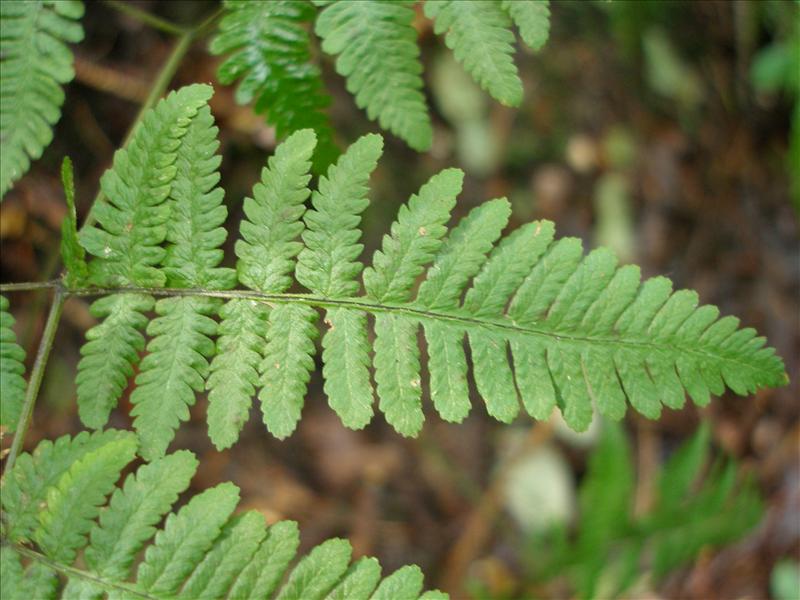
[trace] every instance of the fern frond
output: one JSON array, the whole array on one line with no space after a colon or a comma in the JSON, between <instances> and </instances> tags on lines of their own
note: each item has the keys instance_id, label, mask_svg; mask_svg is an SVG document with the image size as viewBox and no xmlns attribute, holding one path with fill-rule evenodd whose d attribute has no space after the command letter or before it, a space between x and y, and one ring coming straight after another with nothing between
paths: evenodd
<instances>
[{"instance_id":1,"label":"fern frond","mask_svg":"<svg viewBox=\"0 0 800 600\"><path fill-rule=\"evenodd\" d=\"M219 311L222 318L217 358L208 384L211 394L209 425L215 444L225 448L236 440L254 394L259 396L268 430L281 438L291 434L299 420L314 359L319 310L323 310L322 371L328 401L347 426L361 428L372 419L375 394L389 423L403 435L416 435L424 422L420 331L425 341L430 394L435 409L447 420L460 421L470 412L468 370L491 416L509 423L523 407L533 418L546 419L557 406L572 429L586 429L595 412L619 420L629 405L650 419L658 416L662 406L681 407L686 393L701 406L727 386L739 394L787 383L782 362L752 329L737 330L739 320L719 317L717 308L699 306L696 292L672 290L672 282L660 276L642 283L637 266L618 267L615 255L603 248L584 256L580 239L555 239L551 222L533 222L502 238L511 211L503 197L476 207L448 233L446 224L461 186L462 173L451 169L434 176L404 205L368 269L360 262L359 219L367 204L367 183L382 148L379 135L364 136L346 151L311 195L312 208L304 213L313 133L297 132L278 149L248 203L237 248L239 280L251 290L212 293L230 301ZM154 335L132 398L146 458L162 454L208 374L217 299L195 289L159 302L150 334ZM286 293L294 278L310 293ZM375 337L370 345L370 316ZM364 294L357 277L363 271Z\"/></svg>"},{"instance_id":2,"label":"fern frond","mask_svg":"<svg viewBox=\"0 0 800 600\"><path fill-rule=\"evenodd\" d=\"M110 412L117 403L139 359L139 353L145 348L145 339L141 332L147 327L148 319L142 314L152 310L154 303L153 297L141 294L123 293L100 298L89 307L93 317L105 319L86 333L87 342L81 348L81 358L76 379L79 416L86 426L97 429L103 427L108 420Z\"/></svg>"},{"instance_id":3,"label":"fern frond","mask_svg":"<svg viewBox=\"0 0 800 600\"><path fill-rule=\"evenodd\" d=\"M52 128L59 119L64 98L62 86L74 78L73 56L67 45L83 40L83 30L79 22L83 14L83 4L75 0L60 0L28 1L8 0L0 4L0 148L0 199L9 190L13 182L17 180L29 169L30 161L39 158L52 139Z\"/></svg>"},{"instance_id":4,"label":"fern frond","mask_svg":"<svg viewBox=\"0 0 800 600\"><path fill-rule=\"evenodd\" d=\"M27 385L24 378L25 368L25 353L18 343L13 328L15 321L9 310L9 301L4 297L0 295L0 426L12 432L16 429L22 410Z\"/></svg>"},{"instance_id":5,"label":"fern frond","mask_svg":"<svg viewBox=\"0 0 800 600\"><path fill-rule=\"evenodd\" d=\"M502 0L501 6L511 17L518 28L523 41L533 50L540 50L547 41L549 36L550 18L549 0Z\"/></svg>"},{"instance_id":6,"label":"fern frond","mask_svg":"<svg viewBox=\"0 0 800 600\"><path fill-rule=\"evenodd\" d=\"M321 171L335 160L339 152L333 141L333 133L325 111L331 100L324 91L319 68L311 62L309 36L305 24L313 18L315 11L311 3L295 0L226 0L224 15L219 25L219 31L210 44L212 54L228 55L216 73L222 84L231 84L240 79L236 92L236 100L241 104L255 102L255 111L266 114L269 122L275 125L279 139L293 132L306 128L314 129L319 140L314 161L316 171Z\"/></svg>"},{"instance_id":7,"label":"fern frond","mask_svg":"<svg viewBox=\"0 0 800 600\"><path fill-rule=\"evenodd\" d=\"M95 204L92 210L98 224L82 229L80 239L84 248L96 258L90 262L90 276L92 283L102 286L127 285L164 286L167 275L157 267L163 260L166 252L161 245L165 240L171 205L168 201L175 179L179 172L176 164L179 149L193 119L212 94L211 86L204 85L191 85L171 93L157 104L154 110L147 113L135 131L128 147L117 151L111 168L101 177L101 189L109 201Z\"/></svg>"},{"instance_id":8,"label":"fern frond","mask_svg":"<svg viewBox=\"0 0 800 600\"><path fill-rule=\"evenodd\" d=\"M290 568L300 542L296 523L285 521L266 527L264 516L254 510L234 515L240 492L232 483L223 483L196 496L176 512L168 512L197 469L197 460L187 450L158 458L127 476L122 486L114 490L107 505L101 508L124 466L134 457L135 439L130 433L111 431L42 443L32 455L22 453L4 482L2 508L12 528L3 533L0 561L4 598L36 597L41 599L123 597L207 599L222 598L321 600L327 597L354 600L372 598L418 598L423 578L417 567L404 567L380 582L380 567L375 559L364 558L348 569L352 550L347 540L333 539L324 542ZM28 531L13 527L23 521L37 527L33 547L25 546ZM66 587L59 593L59 575L66 576ZM144 552L133 577L133 565ZM155 528L163 520L163 528Z\"/></svg>"},{"instance_id":9,"label":"fern frond","mask_svg":"<svg viewBox=\"0 0 800 600\"><path fill-rule=\"evenodd\" d=\"M510 30L511 19L498 2L491 0L472 0L468 2L457 0L426 0L424 5L425 15L434 21L434 31L438 34L445 34L445 43L454 53L455 57L480 86L500 102L508 106L518 106L522 100L523 90L513 59L514 33Z\"/></svg>"},{"instance_id":10,"label":"fern frond","mask_svg":"<svg viewBox=\"0 0 800 600\"><path fill-rule=\"evenodd\" d=\"M325 7L316 19L315 31L322 40L322 48L326 53L337 56L335 65L338 73L346 78L348 91L355 96L356 104L367 112L368 117L407 142L414 150L423 151L430 149L432 141L432 129L422 89L421 66L417 41L417 33L412 24L414 17L413 3L403 0L364 2L339 1L316 3Z\"/></svg>"}]
</instances>

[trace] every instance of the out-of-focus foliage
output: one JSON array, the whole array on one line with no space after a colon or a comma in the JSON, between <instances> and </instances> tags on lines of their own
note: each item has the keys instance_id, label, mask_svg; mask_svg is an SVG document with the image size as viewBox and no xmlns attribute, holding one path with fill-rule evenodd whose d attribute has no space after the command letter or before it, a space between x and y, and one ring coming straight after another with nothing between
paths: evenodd
<instances>
[{"instance_id":1,"label":"out-of-focus foliage","mask_svg":"<svg viewBox=\"0 0 800 600\"><path fill-rule=\"evenodd\" d=\"M792 200L795 208L800 214L800 4L786 4L774 8L776 13L772 18L773 27L777 29L774 41L759 52L754 58L751 71L752 83L759 92L773 94L782 93L794 103L791 129L789 136L788 166L792 185Z\"/></svg>"},{"instance_id":2,"label":"out-of-focus foliage","mask_svg":"<svg viewBox=\"0 0 800 600\"><path fill-rule=\"evenodd\" d=\"M549 535L539 537L534 541L532 562L535 579L540 582L564 575L579 598L614 598L627 591L644 572L657 582L669 572L690 562L707 546L720 546L738 539L758 522L762 513L762 503L755 484L741 470L734 460L710 458L710 429L706 424L670 457L658 475L656 499L648 510L638 515L634 512L635 471L630 447L624 431L618 424L606 422L599 445L591 455L588 470L580 489L579 514L575 537L570 537L565 528L554 529Z\"/></svg>"}]
</instances>

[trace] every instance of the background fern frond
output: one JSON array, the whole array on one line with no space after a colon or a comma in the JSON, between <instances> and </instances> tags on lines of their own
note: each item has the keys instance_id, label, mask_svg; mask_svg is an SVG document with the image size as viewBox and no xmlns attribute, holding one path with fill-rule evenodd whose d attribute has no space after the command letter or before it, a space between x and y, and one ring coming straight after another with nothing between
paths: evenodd
<instances>
[{"instance_id":1,"label":"background fern frond","mask_svg":"<svg viewBox=\"0 0 800 600\"><path fill-rule=\"evenodd\" d=\"M416 31L412 24L414 17L413 2L395 1L358 2L342 1L318 3L325 6L316 20L315 31L322 39L322 50L336 57L336 71L347 79L347 89L355 98L356 104L367 112L368 117L407 142L413 148L419 151L429 150L432 142L432 129L422 89L422 66L420 62Z\"/></svg>"},{"instance_id":2,"label":"background fern frond","mask_svg":"<svg viewBox=\"0 0 800 600\"><path fill-rule=\"evenodd\" d=\"M25 369L25 352L18 343L13 328L15 321L9 310L9 301L4 297L0 295L0 425L9 431L15 431L21 414L27 385L24 377Z\"/></svg>"},{"instance_id":3,"label":"background fern frond","mask_svg":"<svg viewBox=\"0 0 800 600\"><path fill-rule=\"evenodd\" d=\"M300 543L296 523L285 521L266 527L264 516L254 510L234 515L239 496L238 487L226 482L195 496L175 513L168 512L197 469L197 460L187 450L159 458L128 475L120 488L113 487L125 465L135 457L135 437L128 432L110 431L41 443L32 455L22 453L4 482L2 508L12 527L3 533L1 557L3 588L13 600L31 592L41 599L83 597L212 598L265 598L319 600L347 592L347 599L390 598L419 598L423 576L417 567L404 567L380 582L380 567L375 559L363 559L348 570L352 551L349 541L329 539L289 568ZM59 575L67 577L66 587L59 593ZM144 554L133 578L133 566L143 550ZM33 530L35 547L26 546ZM155 527L167 515L162 528ZM112 490L110 501L101 509Z\"/></svg>"},{"instance_id":4,"label":"background fern frond","mask_svg":"<svg viewBox=\"0 0 800 600\"><path fill-rule=\"evenodd\" d=\"M501 0L501 6L511 17L518 28L523 41L533 50L540 50L548 40L550 25L550 15L549 0Z\"/></svg>"},{"instance_id":5,"label":"background fern frond","mask_svg":"<svg viewBox=\"0 0 800 600\"><path fill-rule=\"evenodd\" d=\"M267 120L276 127L278 139L282 139L292 132L307 128L314 129L319 139L314 160L315 170L321 172L337 158L339 152L333 141L333 133L325 110L330 103L330 99L324 90L319 68L311 62L310 43L306 23L311 21L316 11L310 3L304 0L225 0L225 12L216 35L210 45L211 53L228 55L217 71L218 79L225 84L231 84L240 79L236 92L236 101L242 104L255 102L255 111L266 114Z\"/></svg>"},{"instance_id":6,"label":"background fern frond","mask_svg":"<svg viewBox=\"0 0 800 600\"><path fill-rule=\"evenodd\" d=\"M522 84L513 61L514 36L511 30L511 19L498 2L491 0L473 0L466 2L455 0L426 0L424 7L426 16L434 21L434 31L438 34L445 34L445 43L454 53L455 57L480 86L500 102L508 106L516 106L520 104L523 94Z\"/></svg>"},{"instance_id":7,"label":"background fern frond","mask_svg":"<svg viewBox=\"0 0 800 600\"><path fill-rule=\"evenodd\" d=\"M31 161L39 158L52 139L52 128L59 119L64 98L62 86L74 78L73 56L67 44L83 40L83 30L79 22L83 14L83 4L76 0L44 0L30 1L8 0L0 3L0 100L0 199L4 196L14 182L27 172Z\"/></svg>"},{"instance_id":8,"label":"background fern frond","mask_svg":"<svg viewBox=\"0 0 800 600\"><path fill-rule=\"evenodd\" d=\"M634 464L625 431L615 423L605 422L598 446L590 458L587 472L580 490L580 519L577 538L557 540L545 537L547 548L540 542L535 544L539 576L546 577L567 574L579 598L620 597L634 582L634 578L647 561L654 577L659 580L668 572L690 561L704 548L729 543L741 537L756 524L762 513L761 500L756 487L733 460L715 462L708 470L710 447L709 429L705 424L669 458L658 475L659 486L653 506L643 514L633 517Z\"/></svg>"}]
</instances>

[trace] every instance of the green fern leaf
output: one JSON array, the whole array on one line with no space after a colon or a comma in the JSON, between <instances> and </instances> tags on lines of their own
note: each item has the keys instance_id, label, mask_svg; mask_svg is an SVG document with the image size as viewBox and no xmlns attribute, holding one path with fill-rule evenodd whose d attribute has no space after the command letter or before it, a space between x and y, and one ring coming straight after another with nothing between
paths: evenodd
<instances>
[{"instance_id":1,"label":"green fern leaf","mask_svg":"<svg viewBox=\"0 0 800 600\"><path fill-rule=\"evenodd\" d=\"M107 494L112 490L122 468L134 459L136 451L136 442L134 434L126 434L90 452L74 463L59 479L58 483L47 491L45 507L39 514L39 526L33 537L45 554L60 562L72 562L85 541L93 520L98 514Z\"/></svg>"},{"instance_id":2,"label":"green fern leaf","mask_svg":"<svg viewBox=\"0 0 800 600\"><path fill-rule=\"evenodd\" d=\"M85 249L96 258L90 262L90 275L92 283L102 286L126 285L163 286L167 276L156 267L164 258L166 251L160 246L165 240L171 205L168 201L178 172L176 164L179 149L193 119L212 95L211 86L193 85L171 93L157 104L154 110L147 113L135 131L127 148L115 152L113 167L101 178L101 189L109 201L94 205L92 210L99 226L93 225L82 230L80 240Z\"/></svg>"},{"instance_id":3,"label":"green fern leaf","mask_svg":"<svg viewBox=\"0 0 800 600\"><path fill-rule=\"evenodd\" d=\"M16 543L29 541L38 527L38 512L46 501L48 490L56 486L70 466L101 447L128 437L129 433L110 430L91 434L83 432L74 438L63 436L54 442L46 441L39 444L33 454L21 453L12 472L3 476L2 503L3 510L11 516L6 534L10 540Z\"/></svg>"},{"instance_id":4,"label":"green fern leaf","mask_svg":"<svg viewBox=\"0 0 800 600\"><path fill-rule=\"evenodd\" d=\"M144 330L148 322L143 313L152 310L154 303L152 297L140 294L123 293L100 298L89 307L93 316L104 319L101 323L88 331L86 335L87 342L81 348L81 358L76 379L79 416L86 426L97 429L103 427L108 420L110 412L126 387L128 379L133 373L134 366L139 362L139 353L145 348L145 339L140 331Z\"/></svg>"},{"instance_id":5,"label":"green fern leaf","mask_svg":"<svg viewBox=\"0 0 800 600\"><path fill-rule=\"evenodd\" d=\"M85 252L78 242L77 221L75 202L74 177L72 163L69 157L65 157L62 163L61 172L62 186L64 190L67 206L67 213L62 223L61 230L62 234L61 243L61 256L65 267L64 282L67 287L77 287L86 283L88 278L88 268L85 261Z\"/></svg>"},{"instance_id":6,"label":"green fern leaf","mask_svg":"<svg viewBox=\"0 0 800 600\"><path fill-rule=\"evenodd\" d=\"M189 409L196 401L195 392L203 392L209 371L208 359L214 352L214 343L211 338L217 332L217 324L211 317L217 312L220 303L217 299L200 297L175 297L159 300L154 307L159 316L148 324L147 332L152 338L147 347L148 353L143 360L135 382L137 386L130 399L133 405L134 427L139 435L142 455L147 461L162 456L181 421L189 419Z\"/></svg>"},{"instance_id":7,"label":"green fern leaf","mask_svg":"<svg viewBox=\"0 0 800 600\"><path fill-rule=\"evenodd\" d=\"M295 261L303 245L296 240L304 227L301 219L305 209L303 204L310 194L308 188L310 161L316 142L316 136L312 130L303 130L293 134L280 145L263 170L261 181L253 188L253 197L244 200L245 219L239 224L242 237L236 244L238 279L253 290L270 293L283 292L291 285ZM261 387L259 381L269 310L266 306L245 300L231 300L220 309L220 335L207 386L210 391L208 418L210 438L219 449L228 447L235 442L246 419L256 389ZM273 401L284 403L288 400L276 394ZM265 395L265 401L270 403L270 395Z\"/></svg>"},{"instance_id":8,"label":"green fern leaf","mask_svg":"<svg viewBox=\"0 0 800 600\"><path fill-rule=\"evenodd\" d=\"M352 548L347 540L337 539L330 539L315 548L305 557L298 564L292 572L288 580L277 596L275 600L321 600L325 595L345 573L351 556Z\"/></svg>"},{"instance_id":9,"label":"green fern leaf","mask_svg":"<svg viewBox=\"0 0 800 600\"><path fill-rule=\"evenodd\" d=\"M523 41L533 50L540 50L548 40L550 25L550 9L548 0L502 0L501 6L511 17L519 29Z\"/></svg>"},{"instance_id":10,"label":"green fern leaf","mask_svg":"<svg viewBox=\"0 0 800 600\"><path fill-rule=\"evenodd\" d=\"M311 371L314 367L313 356L315 352L314 341L318 334L315 324L318 316L313 308L300 305L284 305L273 308L270 313L263 359L260 370L261 376L260 381L262 388L259 395L265 424L270 432L279 439L283 439L293 432L299 419Z\"/></svg>"},{"instance_id":11,"label":"green fern leaf","mask_svg":"<svg viewBox=\"0 0 800 600\"><path fill-rule=\"evenodd\" d=\"M346 540L331 539L318 546L291 568L300 541L296 523L286 521L266 527L264 516L255 511L233 515L240 492L232 483L223 483L196 496L175 513L168 513L197 467L197 459L185 450L144 464L114 491L106 507L100 507L126 463L134 456L135 440L131 433L111 431L42 443L32 455L22 453L4 481L2 500L4 515L12 525L25 520L39 525L31 547L21 545L25 538L15 537L4 530L0 552L3 597L29 599L125 597L206 599L275 597L281 599L368 598L377 585L384 597L417 598L422 583L417 567L401 569L379 585L380 567L375 559L365 558L348 568L352 548ZM143 556L132 582L131 570L143 550ZM67 577L66 587L59 592L59 573ZM19 555L25 556L28 566L24 569ZM76 559L81 550L85 559ZM164 519L163 528L155 528Z\"/></svg>"},{"instance_id":12,"label":"green fern leaf","mask_svg":"<svg viewBox=\"0 0 800 600\"><path fill-rule=\"evenodd\" d=\"M218 329L219 336L216 343L216 353L211 363L206 385L209 390L208 423L209 437L219 450L234 445L248 417L253 398L260 387L258 370L261 362L269 312L267 306L248 300L233 299L221 306L218 314L221 320Z\"/></svg>"},{"instance_id":13,"label":"green fern leaf","mask_svg":"<svg viewBox=\"0 0 800 600\"><path fill-rule=\"evenodd\" d=\"M417 598L422 590L423 584L423 575L419 567L412 565L407 565L399 569L382 581L372 596L370 600L390 600L402 598Z\"/></svg>"},{"instance_id":14,"label":"green fern leaf","mask_svg":"<svg viewBox=\"0 0 800 600\"><path fill-rule=\"evenodd\" d=\"M22 411L27 385L24 378L25 366L24 367L25 353L17 342L13 327L15 320L8 310L10 302L4 297L0 296L0 425L10 431L15 431Z\"/></svg>"},{"instance_id":15,"label":"green fern leaf","mask_svg":"<svg viewBox=\"0 0 800 600\"><path fill-rule=\"evenodd\" d=\"M375 559L370 557L363 557L352 564L345 575L332 591L328 593L324 600L369 600L381 577L381 570L379 562Z\"/></svg>"},{"instance_id":16,"label":"green fern leaf","mask_svg":"<svg viewBox=\"0 0 800 600\"><path fill-rule=\"evenodd\" d=\"M787 383L782 362L752 329L737 330L738 320L699 305L695 292L673 291L668 279L657 277L642 284L636 266L618 267L614 254L602 248L584 256L580 239L555 239L552 223L535 221L501 238L510 216L510 204L502 197L475 208L448 233L446 224L461 186L462 173L450 169L431 178L403 208L367 270L360 261L360 216L367 206L367 183L382 148L379 135L361 137L330 169L311 196L312 208L304 213L313 133L297 132L278 149L246 205L242 239L237 244L237 276L251 291L211 292L225 299L216 365L212 369L209 424L215 444L225 448L237 438L253 395L259 395L268 429L281 438L291 434L299 421L316 349L318 311L323 310L322 371L328 401L346 425L359 429L371 420L376 388L379 408L399 433L415 436L424 422L420 330L425 342L430 394L435 408L446 420L461 421L471 409L467 382L470 369L489 414L506 423L516 418L521 406L534 418L545 419L558 406L571 428L584 430L597 412L618 420L630 405L646 417L657 417L663 405L679 409L686 393L699 405L728 387L741 394ZM207 359L214 351L213 299L202 290L188 290L177 298L159 301L149 356L143 364L133 397L145 458L161 455L209 372ZM287 293L294 277L308 293ZM370 316L376 340L370 345ZM163 389L171 390L164 409Z\"/></svg>"},{"instance_id":17,"label":"green fern leaf","mask_svg":"<svg viewBox=\"0 0 800 600\"><path fill-rule=\"evenodd\" d=\"M511 19L498 2L491 0L473 0L466 2L455 0L426 0L424 7L426 16L434 21L434 31L438 34L445 33L445 44L453 51L454 55L480 86L500 102L508 106L518 106L521 102L523 94L522 84L513 61L514 35L510 29Z\"/></svg>"},{"instance_id":18,"label":"green fern leaf","mask_svg":"<svg viewBox=\"0 0 800 600\"><path fill-rule=\"evenodd\" d=\"M243 205L245 216L240 225L241 239L236 242L237 270L239 282L254 290L273 293L285 291L291 284L296 256L303 247L297 240L304 228L302 217L305 210L304 204L311 192L308 188L310 161L316 142L316 135L308 129L293 134L279 146L262 171L261 181L253 187L253 197L245 199Z\"/></svg>"},{"instance_id":19,"label":"green fern leaf","mask_svg":"<svg viewBox=\"0 0 800 600\"><path fill-rule=\"evenodd\" d=\"M412 24L414 18L413 1L382 1L358 2L340 1L328 3L316 20L315 31L322 40L322 50L336 57L336 71L346 78L348 91L355 96L356 105L367 111L368 117L407 142L413 148L419 151L429 150L432 142L432 130L422 90L421 66L416 31Z\"/></svg>"},{"instance_id":20,"label":"green fern leaf","mask_svg":"<svg viewBox=\"0 0 800 600\"><path fill-rule=\"evenodd\" d=\"M359 285L356 279L363 267L357 260L363 248L357 241L359 236L360 215L368 205L367 192L368 179L382 153L383 141L380 135L369 134L356 141L319 182L319 189L312 194L312 209L305 213L304 220L306 228L302 235L305 246L299 254L296 275L298 281L316 294L332 298L349 296L357 292Z\"/></svg>"},{"instance_id":21,"label":"green fern leaf","mask_svg":"<svg viewBox=\"0 0 800 600\"><path fill-rule=\"evenodd\" d=\"M113 580L124 580L128 578L131 566L144 545L155 533L155 527L163 516L178 499L178 495L186 489L198 463L192 454L186 451L180 451L143 466L134 474L127 476L123 487L114 490L107 509L101 513L98 522L94 524L89 534L90 543L83 552L88 569L102 577ZM103 590L86 580L70 579L63 596L70 597L102 596Z\"/></svg>"},{"instance_id":22,"label":"green fern leaf","mask_svg":"<svg viewBox=\"0 0 800 600\"><path fill-rule=\"evenodd\" d=\"M163 596L174 596L180 588L181 583L187 576L191 575L195 567L212 546L235 507L239 498L238 488L230 483L225 483L206 491L195 497L177 513L168 517L163 529L156 534L154 542L146 551L144 561L138 568L137 584L148 592Z\"/></svg>"},{"instance_id":23,"label":"green fern leaf","mask_svg":"<svg viewBox=\"0 0 800 600\"><path fill-rule=\"evenodd\" d=\"M211 53L229 55L218 68L217 75L222 84L231 84L240 79L236 94L237 103L244 104L255 101L256 112L266 113L268 121L276 126L278 138L283 138L292 132L307 128L315 130L319 140L314 162L316 171L321 171L335 160L339 152L333 141L333 135L325 110L331 100L324 91L319 68L311 62L309 37L305 24L313 18L315 11L310 2L294 0L226 0L224 15L219 26L219 31L210 44Z\"/></svg>"},{"instance_id":24,"label":"green fern leaf","mask_svg":"<svg viewBox=\"0 0 800 600\"><path fill-rule=\"evenodd\" d=\"M83 16L83 3L73 0L18 1L8 0L0 3L0 54L3 58L0 62L0 184L0 199L9 190L12 184L28 170L32 159L38 159L53 138L52 128L59 119L64 98L62 86L74 78L73 56L66 44L83 40L83 30L78 20Z\"/></svg>"},{"instance_id":25,"label":"green fern leaf","mask_svg":"<svg viewBox=\"0 0 800 600\"><path fill-rule=\"evenodd\" d=\"M235 285L236 280L234 270L218 267L223 257L223 252L220 248L228 234L222 225L227 218L227 210L222 203L224 191L216 186L220 177L218 170L222 158L215 153L219 145L216 128L208 106L203 106L194 117L181 140L175 164L176 171L168 201L170 212L166 232L166 253L162 263L167 285L171 287L196 287L210 289L229 289Z\"/></svg>"},{"instance_id":26,"label":"green fern leaf","mask_svg":"<svg viewBox=\"0 0 800 600\"><path fill-rule=\"evenodd\" d=\"M270 596L280 582L289 564L295 556L300 542L297 524L292 521L282 521L270 526L267 530L265 538L251 560L247 563L231 587L229 598L266 598Z\"/></svg>"}]
</instances>

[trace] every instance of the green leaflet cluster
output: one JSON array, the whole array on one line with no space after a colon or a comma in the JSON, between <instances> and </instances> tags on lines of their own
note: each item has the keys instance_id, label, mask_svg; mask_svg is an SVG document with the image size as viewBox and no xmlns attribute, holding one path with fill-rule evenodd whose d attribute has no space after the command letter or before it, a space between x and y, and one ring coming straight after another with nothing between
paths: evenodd
<instances>
[{"instance_id":1,"label":"green leaflet cluster","mask_svg":"<svg viewBox=\"0 0 800 600\"><path fill-rule=\"evenodd\" d=\"M693 560L704 548L728 544L742 537L757 524L764 511L755 481L745 475L734 460L710 460L710 429L706 424L670 457L658 474L654 504L645 513L634 517L635 468L624 430L618 424L606 422L598 447L591 455L586 476L580 490L580 520L577 538L569 540L563 528L543 538L534 547L536 552L535 579L543 580L566 575L579 598L616 598L622 596L635 582L636 575L642 572L642 558L649 561L649 570L657 581L677 568Z\"/></svg>"},{"instance_id":2,"label":"green leaflet cluster","mask_svg":"<svg viewBox=\"0 0 800 600\"><path fill-rule=\"evenodd\" d=\"M0 295L0 426L9 431L15 431L21 414L27 385L24 376L25 368L24 364L25 352L17 342L15 334L12 328L15 321L9 310L9 301L4 297Z\"/></svg>"},{"instance_id":3,"label":"green leaflet cluster","mask_svg":"<svg viewBox=\"0 0 800 600\"><path fill-rule=\"evenodd\" d=\"M62 86L74 78L73 56L67 44L83 40L83 29L78 21L83 15L83 4L76 0L8 0L0 3L0 122L0 199L9 190L12 184L28 170L32 159L38 159L52 140L52 128L59 119L64 98Z\"/></svg>"},{"instance_id":4,"label":"green leaflet cluster","mask_svg":"<svg viewBox=\"0 0 800 600\"><path fill-rule=\"evenodd\" d=\"M256 111L266 115L268 121L276 127L278 137L283 138L290 133L305 128L315 129L319 139L315 162L316 169L320 172L335 160L339 153L333 141L333 133L325 111L331 100L324 90L320 70L311 60L310 42L306 24L313 20L315 9L308 1L288 0L255 1L251 0L225 0L225 14L219 24L219 30L209 46L214 55L228 55L218 68L217 75L221 83L229 85L240 79L236 92L236 99L241 105L254 102Z\"/></svg>"},{"instance_id":5,"label":"green leaflet cluster","mask_svg":"<svg viewBox=\"0 0 800 600\"><path fill-rule=\"evenodd\" d=\"M436 173L403 207L368 267L361 262L360 218L367 205L368 181L383 149L380 135L366 135L351 146L311 191L309 181L316 136L310 129L296 132L277 148L244 206L235 277L245 290L231 291L234 272L218 268L224 213L215 186L218 160L180 162L198 143L214 155L210 135L194 143L192 127L208 132L206 106L187 117L169 103L184 99L195 107L195 95L182 90L159 106L185 131L170 147L177 158L166 167L175 179L163 192L165 206L180 215L163 234L161 245L137 250L158 257L145 271L149 280L180 288L155 304L156 317L146 329L151 338L131 398L144 458L162 457L178 426L204 386L209 390L208 426L211 439L220 449L234 444L257 395L267 430L283 439L297 427L321 337L324 389L330 404L348 428L364 428L377 408L401 435L415 436L424 423L423 398L429 396L436 411L447 421L461 422L470 410L468 371L491 416L509 423L523 410L536 419L545 419L558 407L571 428L585 430L596 412L613 419L622 418L629 404L646 417L658 418L662 405L679 409L688 395L701 406L728 387L741 395L787 382L782 362L755 332L710 306L699 306L695 291L672 291L671 281L660 276L642 283L637 266L618 266L616 257L603 247L584 256L579 239L555 239L552 222L531 222L504 236L511 210L506 198L491 199L447 230L464 175L455 168ZM79 410L86 425L101 427L122 392L144 342L141 332L153 300L140 289L99 299L92 309L106 320L89 332L79 375ZM122 273L136 286L125 260L111 262L91 244L84 244L94 256L90 272ZM120 229L128 238L140 237L137 212L132 227ZM102 234L113 238L113 225L100 218ZM143 219L145 234L159 221ZM307 292L289 293L291 285L301 285Z\"/></svg>"},{"instance_id":6,"label":"green leaflet cluster","mask_svg":"<svg viewBox=\"0 0 800 600\"><path fill-rule=\"evenodd\" d=\"M175 513L170 509L189 485L199 463L188 450L169 454L137 468L117 487L122 470L136 458L136 435L126 432L111 430L42 442L32 454L22 454L3 481L2 507L8 524L0 551L0 592L5 600L120 597L129 598L241 598L291 600L387 600L400 598L442 600L448 597L439 591L422 593L423 575L417 566L405 566L382 579L378 560L366 556L350 564L352 550L348 541L330 538L291 566L300 542L296 523L287 520L267 526L263 515L255 510L234 514L240 493L233 483L223 483L193 497ZM63 590L58 575L67 580Z\"/></svg>"},{"instance_id":7,"label":"green leaflet cluster","mask_svg":"<svg viewBox=\"0 0 800 600\"><path fill-rule=\"evenodd\" d=\"M413 0L312 0L321 9L313 25L324 52L335 57L335 70L346 79L347 89L369 117L419 151L429 150L432 143L432 127L423 92L422 67L414 22L415 13ZM319 93L319 70L309 62L309 39L301 24L314 19L314 8L305 0L249 0L225 2L226 12L211 48L212 53L229 55L217 71L220 81L227 84L241 78L237 94L239 102L256 101L256 111L268 113L268 119L277 126L279 137L307 126L316 130L320 140L314 162L316 171L334 161L329 127L321 112L328 100ZM472 77L497 100L506 105L518 105L522 99L522 86L513 58L515 37L511 27L515 23L524 42L535 51L543 46L549 34L549 4L547 0L425 0L424 14L433 20L436 33L446 33L445 42Z\"/></svg>"}]
</instances>

